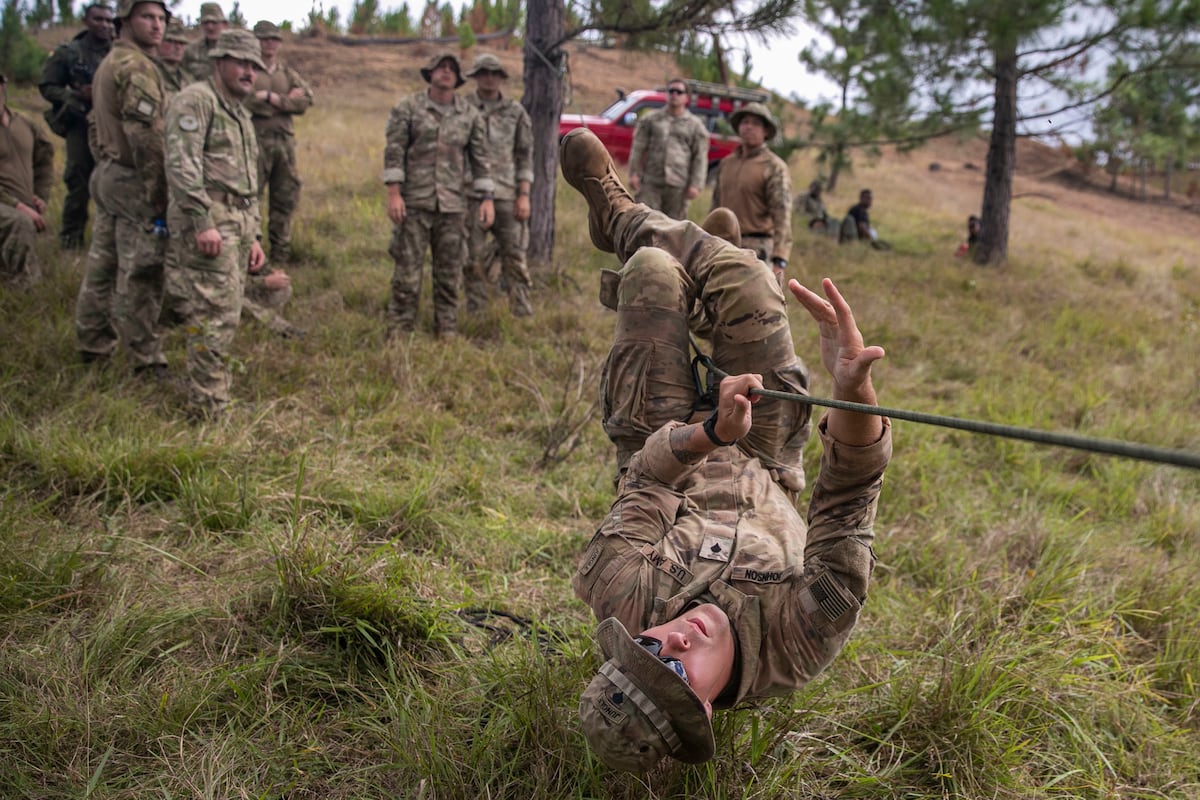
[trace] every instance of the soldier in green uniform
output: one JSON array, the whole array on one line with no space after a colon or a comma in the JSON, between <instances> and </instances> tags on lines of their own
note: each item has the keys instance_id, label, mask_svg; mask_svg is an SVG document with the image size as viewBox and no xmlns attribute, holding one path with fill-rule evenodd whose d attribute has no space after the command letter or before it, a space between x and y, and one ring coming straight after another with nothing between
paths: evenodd
<instances>
[{"instance_id":1,"label":"soldier in green uniform","mask_svg":"<svg viewBox=\"0 0 1200 800\"><path fill-rule=\"evenodd\" d=\"M153 58L170 17L163 0L121 0L118 10L118 38L112 52L95 73L93 114L98 162L93 184L97 208L84 279L79 290L75 313L77 345L85 363L110 357L120 339L133 371L165 378L166 364L157 327L163 293L163 266L166 250L163 115L165 100L160 75Z\"/></svg>"},{"instance_id":2,"label":"soldier in green uniform","mask_svg":"<svg viewBox=\"0 0 1200 800\"><path fill-rule=\"evenodd\" d=\"M387 126L382 179L388 191L388 215L394 226L389 252L395 262L387 314L389 337L415 330L425 249L431 249L435 335L442 340L456 337L458 291L467 250L465 217L468 207L465 182L469 162L473 190L481 197L477 219L487 229L494 220L493 188L485 125L478 112L454 91L465 82L457 56L445 53L433 56L419 72L430 87L400 100L390 113Z\"/></svg>"},{"instance_id":3,"label":"soldier in green uniform","mask_svg":"<svg viewBox=\"0 0 1200 800\"><path fill-rule=\"evenodd\" d=\"M105 3L93 3L85 9L83 19L86 28L66 43L56 48L44 65L39 88L42 96L52 104L45 115L51 130L65 139L66 159L63 179L66 186L60 233L60 243L63 249L82 249L88 219L89 181L95 163L88 144L87 116L92 108L92 84L95 71L112 46L114 27L112 9Z\"/></svg>"},{"instance_id":4,"label":"soldier in green uniform","mask_svg":"<svg viewBox=\"0 0 1200 800\"><path fill-rule=\"evenodd\" d=\"M293 117L305 112L313 104L313 93L308 85L295 70L278 57L282 42L282 33L273 22L262 20L255 24L253 32L259 40L266 70L258 74L255 91L246 104L252 115L260 149L259 178L260 195L269 190L268 238L270 259L275 263L285 263L291 260L291 220L299 201L302 182L297 171Z\"/></svg>"},{"instance_id":5,"label":"soldier in green uniform","mask_svg":"<svg viewBox=\"0 0 1200 800\"><path fill-rule=\"evenodd\" d=\"M807 221L808 230L828 235L836 235L834 220L829 214L821 196L823 187L821 180L815 180L810 183L808 192L797 199L795 204L796 210L804 214Z\"/></svg>"},{"instance_id":6,"label":"soldier in green uniform","mask_svg":"<svg viewBox=\"0 0 1200 800\"><path fill-rule=\"evenodd\" d=\"M473 188L470 192L468 251L469 259L465 277L468 310L479 310L486 306L493 288L498 281L507 289L511 313L520 317L533 315L533 308L530 299L531 282L526 262L530 205L530 188L533 180L531 120L521 103L502 95L500 85L508 76L498 57L487 52L477 56L467 76L476 80L477 90L466 98L483 118L488 138L494 186L495 220L490 229L498 251L498 269L491 275L488 266L488 231L479 221L478 207L482 200L482 193Z\"/></svg>"},{"instance_id":7,"label":"soldier in green uniform","mask_svg":"<svg viewBox=\"0 0 1200 800\"><path fill-rule=\"evenodd\" d=\"M231 402L231 372L228 361L241 313L246 271L258 272L267 260L258 240L261 222L258 199L258 148L250 115L242 103L254 92L255 69L264 69L259 42L248 30L224 30L209 53L214 62L212 77L189 85L172 99L167 112L167 178L169 193L169 222L173 235L179 237L179 259L169 283L180 288L181 301L177 307L185 328L190 411L197 417L217 417Z\"/></svg>"},{"instance_id":8,"label":"soldier in green uniform","mask_svg":"<svg viewBox=\"0 0 1200 800\"><path fill-rule=\"evenodd\" d=\"M182 68L182 57L189 40L184 26L176 19L171 19L168 23L163 39L158 48L156 62L162 77L163 88L168 100L188 83L191 82Z\"/></svg>"},{"instance_id":9,"label":"soldier in green uniform","mask_svg":"<svg viewBox=\"0 0 1200 800\"><path fill-rule=\"evenodd\" d=\"M688 110L690 96L686 82L680 79L673 79L667 83L667 106L653 111L639 119L635 131L629 161L629 184L639 201L675 219L686 219L688 205L703 190L707 177L709 134L703 122Z\"/></svg>"},{"instance_id":10,"label":"soldier in green uniform","mask_svg":"<svg viewBox=\"0 0 1200 800\"><path fill-rule=\"evenodd\" d=\"M228 28L229 23L219 3L205 2L200 5L200 26L202 33L201 37L187 45L184 52L182 66L184 72L188 77L188 82L205 80L212 72L212 62L208 55L219 38L220 33Z\"/></svg>"},{"instance_id":11,"label":"soldier in green uniform","mask_svg":"<svg viewBox=\"0 0 1200 800\"><path fill-rule=\"evenodd\" d=\"M0 73L0 279L18 286L28 286L39 282L42 276L40 263L34 248L36 234L45 230L47 226L43 215L46 209L45 199L51 190L53 162L53 146L40 127L7 108L7 77Z\"/></svg>"},{"instance_id":12,"label":"soldier in green uniform","mask_svg":"<svg viewBox=\"0 0 1200 800\"><path fill-rule=\"evenodd\" d=\"M730 120L742 141L738 148L721 161L713 191L712 207L726 207L734 212L740 224L743 246L753 250L774 268L776 278L782 288L792 242L791 217L790 178L786 164L766 146L775 136L779 126L770 111L761 103L748 103L730 116Z\"/></svg>"},{"instance_id":13,"label":"soldier in green uniform","mask_svg":"<svg viewBox=\"0 0 1200 800\"><path fill-rule=\"evenodd\" d=\"M754 395L751 390L784 386L796 363L782 292L761 260L689 222L676 222L634 201L622 185L607 152L591 132L580 128L563 137L561 159L564 178L587 199L592 241L625 262L614 292L617 331L603 374L604 428L620 451L629 452L611 511L599 526L571 583L601 621L596 634L604 662L582 695L579 711L583 731L596 754L612 768L643 773L665 756L696 764L714 756L712 711L767 697L787 695L823 671L842 649L857 621L873 567L873 526L882 478L892 450L888 419L835 408L818 425L824 451L805 522L778 468L800 464L800 451L787 449L808 406ZM818 324L822 362L831 376L834 399L875 405L870 367L885 354L880 347L865 347L850 307L827 278L823 298L792 280L787 288ZM698 300L713 320L713 362L732 376L722 381L711 414L694 388L688 355L688 312Z\"/></svg>"}]
</instances>

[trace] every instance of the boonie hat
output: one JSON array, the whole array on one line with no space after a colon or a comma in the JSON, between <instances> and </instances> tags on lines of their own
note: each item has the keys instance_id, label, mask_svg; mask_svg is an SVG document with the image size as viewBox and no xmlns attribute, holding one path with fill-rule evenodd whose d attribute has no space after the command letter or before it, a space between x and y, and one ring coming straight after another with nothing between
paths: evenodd
<instances>
[{"instance_id":1,"label":"boonie hat","mask_svg":"<svg viewBox=\"0 0 1200 800\"><path fill-rule=\"evenodd\" d=\"M211 21L224 22L228 21L220 4L212 2L206 2L201 4L200 9L200 22L207 22Z\"/></svg>"},{"instance_id":2,"label":"boonie hat","mask_svg":"<svg viewBox=\"0 0 1200 800\"><path fill-rule=\"evenodd\" d=\"M188 44L190 40L182 23L177 18L172 18L168 23L162 40L180 43Z\"/></svg>"},{"instance_id":3,"label":"boonie hat","mask_svg":"<svg viewBox=\"0 0 1200 800\"><path fill-rule=\"evenodd\" d=\"M687 683L657 657L635 642L617 618L608 618L598 626L596 639L606 660L581 697L579 712L582 729L592 749L610 768L641 774L647 771L662 758L668 756L687 763L700 763L711 759L716 749L713 728L703 703Z\"/></svg>"},{"instance_id":4,"label":"boonie hat","mask_svg":"<svg viewBox=\"0 0 1200 800\"><path fill-rule=\"evenodd\" d=\"M261 20L256 22L253 28L253 32L254 36L260 39L283 39L282 33L278 26L269 20Z\"/></svg>"},{"instance_id":5,"label":"boonie hat","mask_svg":"<svg viewBox=\"0 0 1200 800\"><path fill-rule=\"evenodd\" d=\"M455 54L448 52L443 52L435 55L420 69L420 73L423 79L429 84L432 72L444 61L449 60L457 76L456 84L456 88L461 86L465 83L460 62Z\"/></svg>"},{"instance_id":6,"label":"boonie hat","mask_svg":"<svg viewBox=\"0 0 1200 800\"><path fill-rule=\"evenodd\" d=\"M488 53L480 53L475 58L471 69L466 73L466 77L473 77L478 73L482 71L490 71L499 73L502 78L506 79L509 77L507 72L503 67L499 59L496 55Z\"/></svg>"},{"instance_id":7,"label":"boonie hat","mask_svg":"<svg viewBox=\"0 0 1200 800\"><path fill-rule=\"evenodd\" d=\"M261 56L261 47L257 38L251 33L243 29L228 29L221 32L216 43L208 52L208 58L215 59L226 57L249 61L262 70L267 70Z\"/></svg>"},{"instance_id":8,"label":"boonie hat","mask_svg":"<svg viewBox=\"0 0 1200 800\"><path fill-rule=\"evenodd\" d=\"M766 131L766 137L768 141L774 138L778 130L778 123L767 107L759 102L749 102L730 115L730 123L736 131L742 119L747 115L753 115L763 119Z\"/></svg>"},{"instance_id":9,"label":"boonie hat","mask_svg":"<svg viewBox=\"0 0 1200 800\"><path fill-rule=\"evenodd\" d=\"M165 0L119 0L115 17L123 20L129 17L137 5L144 2L148 2L159 5L165 10L168 21L172 18L171 12L167 5ZM93 4L93 7L108 8L107 4Z\"/></svg>"}]
</instances>

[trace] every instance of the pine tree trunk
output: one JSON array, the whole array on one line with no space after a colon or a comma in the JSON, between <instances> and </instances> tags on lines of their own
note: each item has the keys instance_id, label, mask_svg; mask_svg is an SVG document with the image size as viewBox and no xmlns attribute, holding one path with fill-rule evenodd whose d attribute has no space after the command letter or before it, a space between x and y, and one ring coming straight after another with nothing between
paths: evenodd
<instances>
[{"instance_id":1,"label":"pine tree trunk","mask_svg":"<svg viewBox=\"0 0 1200 800\"><path fill-rule=\"evenodd\" d=\"M1166 158L1164 166L1164 199L1169 201L1171 198L1171 184L1174 164L1176 156L1173 150Z\"/></svg>"},{"instance_id":2,"label":"pine tree trunk","mask_svg":"<svg viewBox=\"0 0 1200 800\"><path fill-rule=\"evenodd\" d=\"M546 51L562 41L564 30L564 0L528 0L526 16L527 22L524 64L524 94L522 102L531 118L534 149L533 156L534 179L531 190L531 214L527 258L534 277L546 277L551 270L555 231L554 215L558 164L558 127L562 106L562 77L559 70L565 55L561 50Z\"/></svg>"},{"instance_id":3,"label":"pine tree trunk","mask_svg":"<svg viewBox=\"0 0 1200 800\"><path fill-rule=\"evenodd\" d=\"M995 63L995 93L994 116L987 160L985 184L981 213L982 229L975 251L974 262L982 265L999 264L1006 261L1015 163L1016 123L1016 103L1018 74L1015 49L1002 53L997 53Z\"/></svg>"}]
</instances>

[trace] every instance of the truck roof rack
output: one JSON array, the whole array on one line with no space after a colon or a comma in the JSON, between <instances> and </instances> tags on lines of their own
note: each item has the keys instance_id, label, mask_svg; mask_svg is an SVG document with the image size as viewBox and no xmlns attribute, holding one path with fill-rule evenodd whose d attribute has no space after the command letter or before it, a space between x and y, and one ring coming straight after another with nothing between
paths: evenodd
<instances>
[{"instance_id":1,"label":"truck roof rack","mask_svg":"<svg viewBox=\"0 0 1200 800\"><path fill-rule=\"evenodd\" d=\"M766 103L769 99L770 93L764 90L758 90L735 87L692 79L685 79L685 83L692 95L705 95L732 99L737 101Z\"/></svg>"}]
</instances>

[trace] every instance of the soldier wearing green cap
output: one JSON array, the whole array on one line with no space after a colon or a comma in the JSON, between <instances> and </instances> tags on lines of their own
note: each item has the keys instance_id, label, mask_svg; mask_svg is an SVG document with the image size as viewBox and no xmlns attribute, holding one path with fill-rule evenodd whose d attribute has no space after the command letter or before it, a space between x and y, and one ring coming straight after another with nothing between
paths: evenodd
<instances>
[{"instance_id":1,"label":"soldier wearing green cap","mask_svg":"<svg viewBox=\"0 0 1200 800\"><path fill-rule=\"evenodd\" d=\"M49 194L53 180L53 145L39 126L7 107L7 77L0 73L0 280L22 286L33 285L41 280L41 266L34 247L36 235L47 228L45 199Z\"/></svg>"},{"instance_id":2,"label":"soldier wearing green cap","mask_svg":"<svg viewBox=\"0 0 1200 800\"><path fill-rule=\"evenodd\" d=\"M158 48L156 61L163 81L163 87L168 99L192 81L183 70L182 63L183 54L190 40L182 23L172 17L168 24L161 43Z\"/></svg>"},{"instance_id":3,"label":"soldier wearing green cap","mask_svg":"<svg viewBox=\"0 0 1200 800\"><path fill-rule=\"evenodd\" d=\"M178 256L170 277L173 309L182 317L186 337L189 405L193 417L218 417L231 401L231 372L228 362L240 317L247 271L260 272L266 259L258 240L261 221L258 198L258 146L250 116L243 103L254 91L256 71L264 68L258 40L248 30L232 29L223 31L208 55L214 62L212 77L189 85L171 100L167 114L167 179L170 205L168 217L173 236L178 237Z\"/></svg>"},{"instance_id":4,"label":"soldier wearing green cap","mask_svg":"<svg viewBox=\"0 0 1200 800\"><path fill-rule=\"evenodd\" d=\"M742 141L738 148L721 161L713 191L712 208L725 207L733 211L740 223L743 246L752 250L773 267L776 278L782 287L792 244L790 177L785 163L766 146L776 136L778 124L766 105L754 102L744 105L731 115L730 120Z\"/></svg>"},{"instance_id":5,"label":"soldier wearing green cap","mask_svg":"<svg viewBox=\"0 0 1200 800\"><path fill-rule=\"evenodd\" d=\"M93 115L98 165L92 181L97 206L84 277L76 302L75 325L78 349L84 362L108 359L120 341L132 370L163 379L167 370L157 323L162 302L164 261L167 243L165 222L166 204L163 123L165 96L154 57L170 16L163 0L121 0L117 13L118 40L95 74Z\"/></svg>"},{"instance_id":6,"label":"soldier wearing green cap","mask_svg":"<svg viewBox=\"0 0 1200 800\"><path fill-rule=\"evenodd\" d=\"M643 773L665 757L696 764L714 756L713 710L790 693L824 671L846 643L859 617L873 567L873 526L883 474L891 454L890 422L882 417L833 408L817 426L824 450L805 521L793 504L803 483L801 469L809 406L752 393L763 388L806 394L807 376L795 355L783 294L762 260L690 222L676 221L635 201L623 185L605 148L590 130L576 129L563 138L560 161L565 180L586 198L591 239L598 249L616 254L625 267L607 283L601 299L617 310L616 335L602 375L605 432L618 448L618 497L600 525L572 579L574 590L601 621L596 634L602 665L583 693L578 711L584 734L596 754L611 768ZM823 363L830 375L835 400L875 405L870 367L884 355L882 348L865 346L849 304L827 278L820 296L792 280L787 289L817 323ZM698 302L711 324L712 362L729 376L720 383L715 405L696 391L690 364L688 314Z\"/></svg>"},{"instance_id":7,"label":"soldier wearing green cap","mask_svg":"<svg viewBox=\"0 0 1200 800\"><path fill-rule=\"evenodd\" d=\"M229 23L219 3L213 2L203 2L200 8L200 25L202 36L188 45L184 52L182 66L190 81L202 81L210 75L213 63L209 57L209 53L216 43L221 33L229 27Z\"/></svg>"},{"instance_id":8,"label":"soldier wearing green cap","mask_svg":"<svg viewBox=\"0 0 1200 800\"><path fill-rule=\"evenodd\" d=\"M464 83L460 62L452 53L435 54L419 72L430 87L400 100L392 110L387 124L382 179L388 191L387 213L394 226L389 252L395 263L387 312L388 338L415 330L425 249L431 249L435 335L442 340L456 337L458 291L467 250L465 217L469 209L465 183L469 168L472 189L480 198L477 218L484 228L490 227L494 218L494 190L485 124L476 109L454 91Z\"/></svg>"},{"instance_id":9,"label":"soldier wearing green cap","mask_svg":"<svg viewBox=\"0 0 1200 800\"><path fill-rule=\"evenodd\" d=\"M514 316L530 316L533 312L530 296L531 282L526 262L531 185L533 181L532 156L532 130L529 115L520 103L501 94L501 83L509 77L496 55L482 52L476 57L467 77L474 79L478 88L465 99L483 116L488 138L494 185L495 220L489 231L479 222L478 207L484 194L473 188L470 193L471 205L468 215L468 261L465 284L469 310L476 311L486 306L497 283L503 285L508 293L510 309ZM489 232L497 244L495 258L489 259ZM489 261L496 261L495 270L489 270Z\"/></svg>"},{"instance_id":10,"label":"soldier wearing green cap","mask_svg":"<svg viewBox=\"0 0 1200 800\"><path fill-rule=\"evenodd\" d=\"M275 263L283 263L291 260L291 220L299 202L302 183L298 173L295 148L294 117L303 114L313 103L313 94L309 86L294 69L278 57L283 38L280 29L270 21L262 20L254 25L253 33L259 40L266 69L258 74L254 93L247 101L247 107L251 112L260 147L259 182L260 194L269 192L268 236L270 259Z\"/></svg>"}]
</instances>

